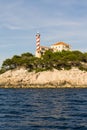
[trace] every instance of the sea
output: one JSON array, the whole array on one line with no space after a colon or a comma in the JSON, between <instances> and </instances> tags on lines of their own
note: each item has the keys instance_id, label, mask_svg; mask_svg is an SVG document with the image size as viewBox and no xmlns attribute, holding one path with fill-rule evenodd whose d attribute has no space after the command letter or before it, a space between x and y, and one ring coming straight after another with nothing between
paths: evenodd
<instances>
[{"instance_id":1,"label":"sea","mask_svg":"<svg viewBox=\"0 0 87 130\"><path fill-rule=\"evenodd\" d=\"M9 88L11 89L0 89L0 130L87 130L87 88L83 89L77 88L79 89L73 88L69 88L63 89L65 88L59 89L61 88L53 89L28 89L13 89Z\"/></svg>"}]
</instances>

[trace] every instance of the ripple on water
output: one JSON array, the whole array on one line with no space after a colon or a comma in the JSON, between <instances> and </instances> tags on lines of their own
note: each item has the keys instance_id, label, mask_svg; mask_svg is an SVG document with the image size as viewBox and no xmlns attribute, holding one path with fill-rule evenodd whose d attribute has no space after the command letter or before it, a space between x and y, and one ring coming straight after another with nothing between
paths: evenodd
<instances>
[{"instance_id":1,"label":"ripple on water","mask_svg":"<svg viewBox=\"0 0 87 130\"><path fill-rule=\"evenodd\" d=\"M75 130L73 129L82 130L87 130L87 89L0 89L0 130L65 130Z\"/></svg>"}]
</instances>

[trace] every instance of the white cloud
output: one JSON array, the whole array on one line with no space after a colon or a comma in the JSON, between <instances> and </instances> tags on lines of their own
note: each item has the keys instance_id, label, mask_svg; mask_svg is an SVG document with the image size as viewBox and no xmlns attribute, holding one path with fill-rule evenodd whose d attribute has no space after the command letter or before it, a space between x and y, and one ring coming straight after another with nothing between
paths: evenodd
<instances>
[{"instance_id":1,"label":"white cloud","mask_svg":"<svg viewBox=\"0 0 87 130\"><path fill-rule=\"evenodd\" d=\"M21 42L22 44L24 43L25 45L25 42L30 43L29 49L32 50L35 46L35 38L34 36L38 29L42 35L41 36L41 40L42 44L49 45L52 43L54 43L61 40L62 41L67 42L71 44L73 44L74 47L82 49L80 48L83 46L82 43L82 41L85 47L83 49L87 48L87 45L85 44L87 40L86 36L87 32L87 6L87 0L81 1L83 0L6 0L0 0L0 48L10 48L14 45L20 48ZM15 53L17 49L13 48L14 50ZM4 52L6 53L10 51L8 50ZM2 42L3 44L3 45L1 44ZM27 43L26 47L28 45Z\"/></svg>"},{"instance_id":2,"label":"white cloud","mask_svg":"<svg viewBox=\"0 0 87 130\"><path fill-rule=\"evenodd\" d=\"M67 14L67 18L65 13L66 11L64 13L64 8L63 10L57 9L55 11L54 7L52 12L48 6L47 5L48 9L46 8L45 10L45 6L42 10L39 6L41 6L37 4L35 5L34 3L34 5L30 2L26 8L27 2L26 0L26 2L22 0L17 1L17 0L14 2L6 3L5 2L3 6L0 6L0 26L2 26L2 28L6 28L14 30L17 29L29 29L40 28L44 28L56 26L79 26L81 24L79 20L72 19L68 18L71 17L69 13ZM64 6L68 4L69 5L73 5L71 4L76 2L74 0L74 2L71 0L72 1L67 0L65 3L64 1L62 2L59 0L59 4L57 0L51 1L47 0L45 1L40 1L43 2L45 4L52 4L59 5L57 4ZM87 21L87 19L84 20ZM39 3L38 1L37 3Z\"/></svg>"}]
</instances>

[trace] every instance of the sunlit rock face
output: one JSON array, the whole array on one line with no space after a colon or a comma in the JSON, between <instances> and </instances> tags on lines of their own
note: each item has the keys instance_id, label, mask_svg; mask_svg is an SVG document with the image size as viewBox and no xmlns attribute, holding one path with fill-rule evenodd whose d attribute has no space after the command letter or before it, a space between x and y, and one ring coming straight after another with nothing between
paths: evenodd
<instances>
[{"instance_id":1,"label":"sunlit rock face","mask_svg":"<svg viewBox=\"0 0 87 130\"><path fill-rule=\"evenodd\" d=\"M29 72L25 69L23 68L19 68L21 69L11 70L10 70L0 75L0 86L3 87L13 87L11 86L20 87L36 87L34 86L39 87L55 87L53 88L58 87L79 87L83 86L81 87L87 86L87 72L79 70L80 69L74 68L70 70L58 70L54 69L53 71L45 71L36 73L34 72Z\"/></svg>"}]
</instances>

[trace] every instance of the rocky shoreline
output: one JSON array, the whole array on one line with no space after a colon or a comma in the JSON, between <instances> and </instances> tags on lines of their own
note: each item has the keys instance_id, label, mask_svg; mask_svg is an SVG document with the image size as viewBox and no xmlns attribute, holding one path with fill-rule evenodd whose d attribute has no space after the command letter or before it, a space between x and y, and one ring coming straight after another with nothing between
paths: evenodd
<instances>
[{"instance_id":1,"label":"rocky shoreline","mask_svg":"<svg viewBox=\"0 0 87 130\"><path fill-rule=\"evenodd\" d=\"M0 88L87 88L87 73L86 71L82 71L76 68L74 68L70 70L55 70L55 69L52 71L45 71L36 73L34 72L27 72L29 71L23 68L19 68L21 69L11 70L10 70L0 75Z\"/></svg>"}]
</instances>

